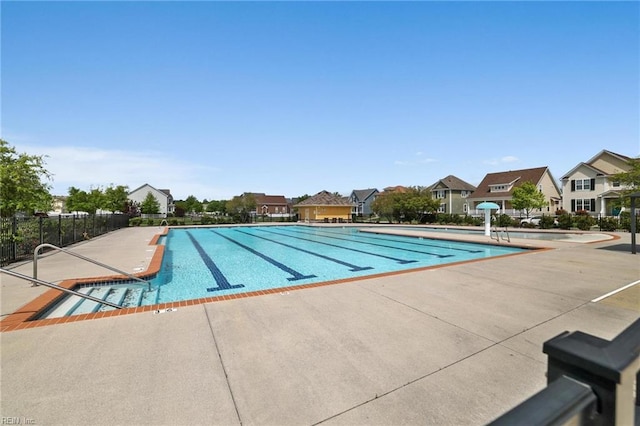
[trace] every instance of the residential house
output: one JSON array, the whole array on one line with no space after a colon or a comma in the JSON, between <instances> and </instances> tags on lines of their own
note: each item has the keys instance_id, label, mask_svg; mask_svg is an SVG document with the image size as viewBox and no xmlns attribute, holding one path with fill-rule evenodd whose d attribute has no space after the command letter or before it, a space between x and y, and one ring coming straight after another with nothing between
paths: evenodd
<instances>
[{"instance_id":1,"label":"residential house","mask_svg":"<svg viewBox=\"0 0 640 426\"><path fill-rule=\"evenodd\" d=\"M158 201L160 207L159 210L159 214L155 217L167 217L167 215L173 214L175 210L174 200L169 189L157 189L147 183L128 193L128 199L133 202L140 204L145 200L149 193Z\"/></svg>"},{"instance_id":2,"label":"residential house","mask_svg":"<svg viewBox=\"0 0 640 426\"><path fill-rule=\"evenodd\" d=\"M380 192L376 189L365 189L361 190L353 190L349 197L350 201L354 204L354 208L352 214L359 216L370 216L372 213L371 206L376 196Z\"/></svg>"},{"instance_id":3,"label":"residential house","mask_svg":"<svg viewBox=\"0 0 640 426\"><path fill-rule=\"evenodd\" d=\"M522 212L513 208L512 203L513 190L517 188L526 182L531 182L535 184L539 191L543 193L547 202L547 206L532 213L537 214L554 214L560 208L561 198L561 193L558 185L547 167L540 167L536 168L526 169L487 174L472 194L468 198L471 210L471 214L477 215L483 213L476 210L476 206L482 202L494 202L500 206L500 213L509 215L514 217L521 216Z\"/></svg>"},{"instance_id":4,"label":"residential house","mask_svg":"<svg viewBox=\"0 0 640 426\"><path fill-rule=\"evenodd\" d=\"M468 198L476 189L476 187L452 175L449 175L433 184L430 188L434 199L440 200L440 205L438 211L439 213L458 214L469 214L470 210Z\"/></svg>"},{"instance_id":5,"label":"residential house","mask_svg":"<svg viewBox=\"0 0 640 426\"><path fill-rule=\"evenodd\" d=\"M321 191L315 195L304 200L292 206L298 209L299 219L306 222L315 222L319 221L330 222L337 222L350 221L352 210L355 205L350 201L349 197L343 197L339 195L329 193L328 191Z\"/></svg>"},{"instance_id":6,"label":"residential house","mask_svg":"<svg viewBox=\"0 0 640 426\"><path fill-rule=\"evenodd\" d=\"M258 215L272 217L287 217L291 216L291 205L283 195L267 195L263 193L253 193L256 203L256 214Z\"/></svg>"},{"instance_id":7,"label":"residential house","mask_svg":"<svg viewBox=\"0 0 640 426\"><path fill-rule=\"evenodd\" d=\"M620 190L625 189L620 182L610 181L610 177L615 174L628 171L630 167L628 163L632 158L610 151L603 150L586 162L581 162L561 177L563 195L562 208L571 213L579 211L585 211L594 216L615 216L619 213L614 202L620 195Z\"/></svg>"},{"instance_id":8,"label":"residential house","mask_svg":"<svg viewBox=\"0 0 640 426\"><path fill-rule=\"evenodd\" d=\"M391 193L393 192L404 193L408 192L408 188L400 185L397 186L387 187L384 188L382 193Z\"/></svg>"}]
</instances>

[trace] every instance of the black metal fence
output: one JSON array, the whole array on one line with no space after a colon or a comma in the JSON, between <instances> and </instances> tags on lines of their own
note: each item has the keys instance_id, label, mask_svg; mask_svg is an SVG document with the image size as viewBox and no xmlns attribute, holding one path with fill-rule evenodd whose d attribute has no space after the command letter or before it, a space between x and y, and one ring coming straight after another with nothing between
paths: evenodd
<instances>
[{"instance_id":1,"label":"black metal fence","mask_svg":"<svg viewBox=\"0 0 640 426\"><path fill-rule=\"evenodd\" d=\"M547 387L492 422L490 426L535 425L553 425L568 424L601 426L608 425L640 425L640 318L611 341L606 340L579 331L571 333L565 332L544 343L543 352L548 354Z\"/></svg>"},{"instance_id":2,"label":"black metal fence","mask_svg":"<svg viewBox=\"0 0 640 426\"><path fill-rule=\"evenodd\" d=\"M49 217L13 217L0 219L0 265L4 266L13 262L32 259L34 250L40 244L47 243L61 247L67 246L114 230L129 226L129 216L121 214L110 214L106 215L64 215Z\"/></svg>"}]
</instances>

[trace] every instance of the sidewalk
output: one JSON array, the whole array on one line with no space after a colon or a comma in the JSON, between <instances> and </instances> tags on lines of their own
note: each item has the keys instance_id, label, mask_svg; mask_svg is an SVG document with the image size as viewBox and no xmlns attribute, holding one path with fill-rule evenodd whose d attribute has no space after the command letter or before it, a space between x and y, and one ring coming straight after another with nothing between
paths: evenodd
<instances>
[{"instance_id":1,"label":"sidewalk","mask_svg":"<svg viewBox=\"0 0 640 426\"><path fill-rule=\"evenodd\" d=\"M126 424L154 425L197 424L291 425L312 424L485 424L546 386L546 357L542 352L543 342L566 330L579 330L610 340L640 316L640 284L595 303L592 300L640 279L639 257L625 250L631 236L620 232L619 239L591 244L519 241L554 248L527 254L328 286L186 307L160 314L142 313L0 333L1 373L0 416L32 419L37 424ZM146 267L154 252L149 243L160 228L127 228L78 245L72 250L129 272ZM103 269L59 253L44 257L38 262L39 276L50 281L105 274ZM46 289L2 275L2 316L11 312ZM31 275L32 264L17 265L14 270Z\"/></svg>"}]
</instances>

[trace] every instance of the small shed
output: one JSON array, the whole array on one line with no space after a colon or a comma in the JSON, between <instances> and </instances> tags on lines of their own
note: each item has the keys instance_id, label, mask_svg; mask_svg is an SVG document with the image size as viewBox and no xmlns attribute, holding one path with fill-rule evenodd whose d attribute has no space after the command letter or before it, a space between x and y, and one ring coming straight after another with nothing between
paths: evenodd
<instances>
[{"instance_id":1,"label":"small shed","mask_svg":"<svg viewBox=\"0 0 640 426\"><path fill-rule=\"evenodd\" d=\"M348 198L336 194L332 194L327 191L321 191L315 195L293 206L298 209L301 220L315 222L321 221L328 222L346 222L350 221L352 212L355 206Z\"/></svg>"}]
</instances>

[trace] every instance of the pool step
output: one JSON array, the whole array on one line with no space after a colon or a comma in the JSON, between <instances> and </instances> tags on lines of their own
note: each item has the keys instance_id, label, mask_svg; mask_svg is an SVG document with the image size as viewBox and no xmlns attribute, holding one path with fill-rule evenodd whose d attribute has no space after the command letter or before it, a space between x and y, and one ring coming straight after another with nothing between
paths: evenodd
<instances>
[{"instance_id":1,"label":"pool step","mask_svg":"<svg viewBox=\"0 0 640 426\"><path fill-rule=\"evenodd\" d=\"M118 286L83 287L77 290L77 292L84 294L125 307L137 307L142 305L145 299L149 298L146 291L140 287L129 287L122 285ZM47 318L56 318L81 314L115 310L116 308L74 295L68 295L51 310L41 317L42 319ZM154 291L153 297L155 297L157 291Z\"/></svg>"}]
</instances>

